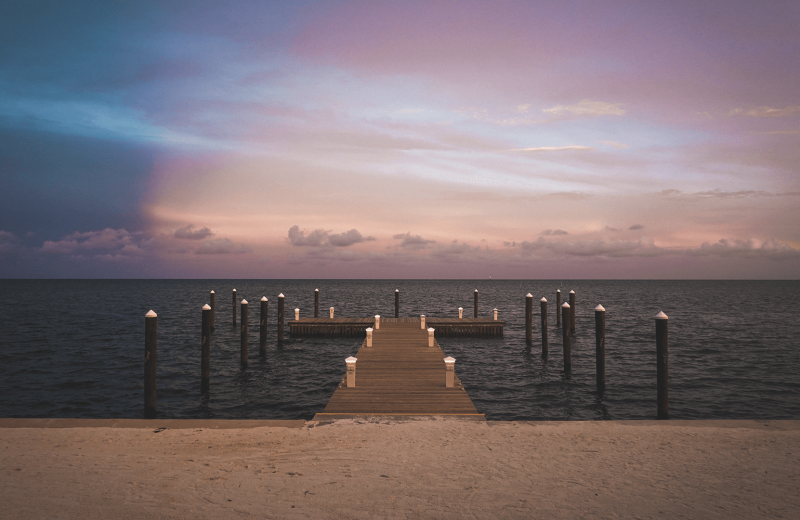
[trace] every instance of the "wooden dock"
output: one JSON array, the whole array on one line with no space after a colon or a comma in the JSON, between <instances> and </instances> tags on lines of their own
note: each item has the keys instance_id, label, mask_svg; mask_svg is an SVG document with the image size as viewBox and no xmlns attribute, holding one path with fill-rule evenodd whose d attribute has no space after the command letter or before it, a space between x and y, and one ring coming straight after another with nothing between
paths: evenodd
<instances>
[{"instance_id":1,"label":"wooden dock","mask_svg":"<svg viewBox=\"0 0 800 520\"><path fill-rule=\"evenodd\" d=\"M345 337L362 336L366 334L366 328L374 326L374 317L368 318L302 318L288 322L290 333L293 337L319 336L332 337ZM505 321L482 318L450 318L428 317L425 326L435 328L434 337L469 337L502 338L504 329ZM421 318L387 318L381 317L381 323L397 320L405 320L409 322L414 322L419 326Z\"/></svg>"},{"instance_id":2,"label":"wooden dock","mask_svg":"<svg viewBox=\"0 0 800 520\"><path fill-rule=\"evenodd\" d=\"M444 415L485 420L484 414L479 413L456 376L453 388L445 387L445 355L435 340L433 347L428 347L428 333L420 328L420 320L416 318L382 318L379 330L373 332L372 347L367 347L365 339L356 356L355 387L348 388L345 375L323 412L316 414L315 421L340 417L372 415L408 416L433 415Z\"/></svg>"}]
</instances>

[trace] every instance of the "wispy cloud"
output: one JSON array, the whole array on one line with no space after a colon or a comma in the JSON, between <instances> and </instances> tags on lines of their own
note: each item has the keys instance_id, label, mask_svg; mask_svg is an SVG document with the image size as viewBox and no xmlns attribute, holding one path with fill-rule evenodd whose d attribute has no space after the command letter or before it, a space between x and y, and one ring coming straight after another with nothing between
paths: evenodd
<instances>
[{"instance_id":1,"label":"wispy cloud","mask_svg":"<svg viewBox=\"0 0 800 520\"><path fill-rule=\"evenodd\" d=\"M736 108L730 111L728 115L735 116L764 117L783 117L800 116L800 105L790 105L782 108L775 108L767 106L761 106L748 109Z\"/></svg>"},{"instance_id":2,"label":"wispy cloud","mask_svg":"<svg viewBox=\"0 0 800 520\"><path fill-rule=\"evenodd\" d=\"M599 101L594 101L585 99L573 105L557 105L553 107L543 109L542 112L551 118L560 120L565 119L592 118L606 116L621 116L625 114L625 111L620 104L610 103Z\"/></svg>"},{"instance_id":3,"label":"wispy cloud","mask_svg":"<svg viewBox=\"0 0 800 520\"><path fill-rule=\"evenodd\" d=\"M515 152L531 152L535 153L544 152L577 151L590 151L594 149L591 147L576 145L566 145L568 146L552 147L530 147L528 148L512 149L508 151Z\"/></svg>"},{"instance_id":4,"label":"wispy cloud","mask_svg":"<svg viewBox=\"0 0 800 520\"><path fill-rule=\"evenodd\" d=\"M204 227L200 229L193 230L193 225L190 224L185 227L176 230L173 236L176 238L180 239L201 240L207 238L213 234L208 227Z\"/></svg>"},{"instance_id":5,"label":"wispy cloud","mask_svg":"<svg viewBox=\"0 0 800 520\"><path fill-rule=\"evenodd\" d=\"M371 236L364 237L356 229L352 229L346 232L335 234L322 229L317 229L307 234L299 229L298 224L290 228L288 234L288 238L291 244L295 246L318 247L328 246L337 247L347 247L354 244L369 241L373 241L376 239Z\"/></svg>"},{"instance_id":6,"label":"wispy cloud","mask_svg":"<svg viewBox=\"0 0 800 520\"><path fill-rule=\"evenodd\" d=\"M394 240L401 240L399 247L407 249L422 249L431 247L437 241L422 238L420 235L411 235L410 232L392 235Z\"/></svg>"}]
</instances>

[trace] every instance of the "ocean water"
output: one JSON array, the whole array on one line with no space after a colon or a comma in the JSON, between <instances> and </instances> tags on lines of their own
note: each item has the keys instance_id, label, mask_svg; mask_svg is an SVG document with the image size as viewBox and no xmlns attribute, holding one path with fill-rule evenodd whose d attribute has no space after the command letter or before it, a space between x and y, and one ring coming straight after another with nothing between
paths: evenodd
<instances>
[{"instance_id":1,"label":"ocean water","mask_svg":"<svg viewBox=\"0 0 800 520\"><path fill-rule=\"evenodd\" d=\"M492 420L551 420L650 419L656 416L655 314L663 310L669 317L669 367L670 417L678 419L800 419L800 281L391 280L0 280L0 417L142 418L144 314L152 308L158 315L158 412L163 418L223 418L308 419L323 409L345 371L344 359L359 350L360 338L293 338L288 335L282 347L276 344L277 294L285 294L287 320L297 306L303 316L313 316L314 289L319 287L321 316L333 305L338 317L394 316L394 289L401 290L401 316L456 316L459 305L471 317L474 289L479 289L481 315L489 317L494 307L506 325L503 339L440 338L443 351L456 359L456 372L479 411ZM576 333L573 339L572 373L564 375L560 330L555 327L555 293L560 287L564 299L574 289L577 297ZM200 394L200 313L212 288L216 293L216 330L212 338L210 393ZM231 323L231 290L235 287L239 298L250 300L250 355L247 370L239 365L239 328ZM594 308L598 303L606 307L606 388L601 396L595 387ZM258 302L263 295L271 300L267 356L258 357ZM548 298L550 355L542 359L539 323L539 298ZM530 348L525 345L524 319L525 293L534 294L534 342Z\"/></svg>"}]
</instances>

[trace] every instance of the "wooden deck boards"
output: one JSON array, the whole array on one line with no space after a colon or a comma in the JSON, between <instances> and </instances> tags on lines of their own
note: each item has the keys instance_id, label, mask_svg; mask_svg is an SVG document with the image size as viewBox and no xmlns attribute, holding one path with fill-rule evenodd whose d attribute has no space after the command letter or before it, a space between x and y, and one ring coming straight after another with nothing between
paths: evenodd
<instances>
[{"instance_id":1,"label":"wooden deck boards","mask_svg":"<svg viewBox=\"0 0 800 520\"><path fill-rule=\"evenodd\" d=\"M433 347L428 347L427 331L421 329L419 319L392 319L386 320L382 319L380 329L373 332L373 347L366 347L366 340L357 353L355 388L347 388L345 377L336 390L322 413L317 415L318 419L328 415L458 415L482 417L456 377L454 387L446 389L444 354L436 341Z\"/></svg>"}]
</instances>

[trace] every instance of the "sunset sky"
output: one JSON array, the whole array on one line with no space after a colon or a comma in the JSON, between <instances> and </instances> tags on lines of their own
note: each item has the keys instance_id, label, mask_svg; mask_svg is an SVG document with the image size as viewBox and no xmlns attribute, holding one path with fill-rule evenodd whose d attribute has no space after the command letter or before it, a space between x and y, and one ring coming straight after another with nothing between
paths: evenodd
<instances>
[{"instance_id":1,"label":"sunset sky","mask_svg":"<svg viewBox=\"0 0 800 520\"><path fill-rule=\"evenodd\" d=\"M0 277L341 278L800 278L800 1L710 1L634 2L494 1L350 2L322 1L48 2L5 0L0 13Z\"/></svg>"}]
</instances>

